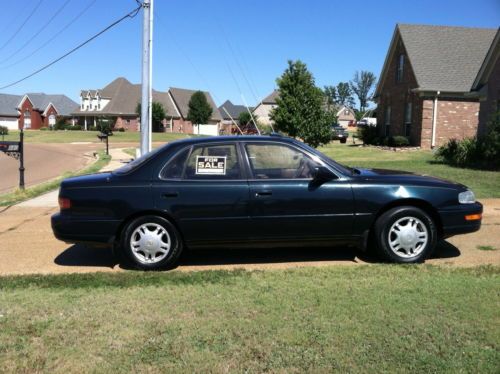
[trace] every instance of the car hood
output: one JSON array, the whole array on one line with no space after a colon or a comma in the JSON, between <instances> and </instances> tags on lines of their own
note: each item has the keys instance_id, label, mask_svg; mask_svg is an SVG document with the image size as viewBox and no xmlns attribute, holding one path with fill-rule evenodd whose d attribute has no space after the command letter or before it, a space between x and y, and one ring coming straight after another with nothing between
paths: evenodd
<instances>
[{"instance_id":1,"label":"car hood","mask_svg":"<svg viewBox=\"0 0 500 374\"><path fill-rule=\"evenodd\" d=\"M109 182L112 176L111 172L103 172L101 173L97 173L68 178L64 180L61 184L61 189L66 188L87 187L104 184Z\"/></svg>"},{"instance_id":2,"label":"car hood","mask_svg":"<svg viewBox=\"0 0 500 374\"><path fill-rule=\"evenodd\" d=\"M382 169L374 169L354 168L359 171L359 176L368 180L378 180L386 182L394 182L400 184L418 184L438 186L443 187L466 188L466 186L444 179L431 176L415 174L415 173L405 171Z\"/></svg>"}]
</instances>

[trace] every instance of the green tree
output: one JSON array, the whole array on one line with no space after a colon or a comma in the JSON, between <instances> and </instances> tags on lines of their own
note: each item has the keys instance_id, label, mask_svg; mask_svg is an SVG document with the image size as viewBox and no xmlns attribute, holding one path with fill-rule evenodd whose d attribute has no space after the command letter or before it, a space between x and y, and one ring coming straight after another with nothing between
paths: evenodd
<instances>
[{"instance_id":1,"label":"green tree","mask_svg":"<svg viewBox=\"0 0 500 374\"><path fill-rule=\"evenodd\" d=\"M160 132L162 128L162 122L165 118L167 113L165 109L161 103L154 101L153 100L152 107L152 131L155 132ZM138 103L136 107L136 113L140 118L141 116L141 110L142 108L141 103Z\"/></svg>"},{"instance_id":2,"label":"green tree","mask_svg":"<svg viewBox=\"0 0 500 374\"><path fill-rule=\"evenodd\" d=\"M288 61L288 66L282 76L277 79L277 83L280 93L276 100L277 107L272 110L270 117L275 123L275 128L286 133L292 137L299 137L305 142L315 147L321 144L329 142L331 134L330 126L335 120L333 115L323 109L323 103L324 95L322 90L316 86L313 76L308 70L305 64L299 60L295 61Z\"/></svg>"},{"instance_id":3,"label":"green tree","mask_svg":"<svg viewBox=\"0 0 500 374\"><path fill-rule=\"evenodd\" d=\"M196 91L192 96L189 102L188 107L189 108L188 113L187 119L194 124L198 125L198 134L199 132L199 124L206 124L210 118L212 114L213 110L207 99L205 94L201 91Z\"/></svg>"},{"instance_id":4,"label":"green tree","mask_svg":"<svg viewBox=\"0 0 500 374\"><path fill-rule=\"evenodd\" d=\"M339 105L343 105L352 108L354 105L354 99L352 95L352 91L348 82L339 82L337 86L336 87L337 97L337 101L336 101Z\"/></svg>"},{"instance_id":5,"label":"green tree","mask_svg":"<svg viewBox=\"0 0 500 374\"><path fill-rule=\"evenodd\" d=\"M2 140L4 140L4 136L7 135L8 135L8 128L4 126L0 126L0 135L2 136Z\"/></svg>"},{"instance_id":6,"label":"green tree","mask_svg":"<svg viewBox=\"0 0 500 374\"><path fill-rule=\"evenodd\" d=\"M337 102L338 98L337 94L337 90L335 86L324 86L323 92L325 96L327 108L328 111L332 110L334 106Z\"/></svg>"},{"instance_id":7,"label":"green tree","mask_svg":"<svg viewBox=\"0 0 500 374\"><path fill-rule=\"evenodd\" d=\"M356 71L354 77L352 81L350 81L350 86L352 90L357 97L359 102L359 111L364 112L368 106L368 102L372 100L371 94L376 82L376 76L372 72L366 71Z\"/></svg>"}]
</instances>

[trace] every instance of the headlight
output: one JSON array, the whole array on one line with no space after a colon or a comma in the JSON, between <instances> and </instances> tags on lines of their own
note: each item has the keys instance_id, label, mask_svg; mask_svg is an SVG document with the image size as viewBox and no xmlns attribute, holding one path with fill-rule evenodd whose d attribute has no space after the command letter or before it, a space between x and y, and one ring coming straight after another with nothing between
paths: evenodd
<instances>
[{"instance_id":1,"label":"headlight","mask_svg":"<svg viewBox=\"0 0 500 374\"><path fill-rule=\"evenodd\" d=\"M473 192L471 190L467 190L458 194L458 197L459 203L464 204L471 204L476 202L475 196Z\"/></svg>"}]
</instances>

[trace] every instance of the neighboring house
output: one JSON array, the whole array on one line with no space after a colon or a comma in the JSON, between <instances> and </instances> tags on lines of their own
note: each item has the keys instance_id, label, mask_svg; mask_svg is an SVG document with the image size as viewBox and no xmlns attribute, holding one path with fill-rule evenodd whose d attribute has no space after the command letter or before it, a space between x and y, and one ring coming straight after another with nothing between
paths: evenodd
<instances>
[{"instance_id":1,"label":"neighboring house","mask_svg":"<svg viewBox=\"0 0 500 374\"><path fill-rule=\"evenodd\" d=\"M494 40L485 58L472 87L473 91L477 93L480 101L479 118L479 134L483 134L486 129L486 125L491 118L492 114L500 110L500 29L498 29Z\"/></svg>"},{"instance_id":2,"label":"neighboring house","mask_svg":"<svg viewBox=\"0 0 500 374\"><path fill-rule=\"evenodd\" d=\"M381 136L390 136L401 135L409 137L411 144L429 148L441 145L453 138L459 139L476 135L478 128L479 99L477 95L471 94L473 83L492 44L497 30L493 29L398 24L395 29L382 70L375 94L375 98L378 104L377 117L378 128Z\"/></svg>"},{"instance_id":3,"label":"neighboring house","mask_svg":"<svg viewBox=\"0 0 500 374\"><path fill-rule=\"evenodd\" d=\"M141 84L133 84L123 77L119 77L100 90L82 90L80 96L80 107L72 114L77 117L80 124L87 130L90 126L96 126L100 119L112 119L115 129L123 128L132 131L140 131L140 118L136 112L137 106L141 99ZM191 123L186 120L189 100L195 91L176 88L172 88L167 92L153 90L153 101L161 103L166 113L163 124L166 131L173 132L197 133L198 129L194 129ZM218 134L218 124L221 120L218 110L209 93L206 92L207 98L214 110L209 126L200 127L200 133L206 132Z\"/></svg>"},{"instance_id":4,"label":"neighboring house","mask_svg":"<svg viewBox=\"0 0 500 374\"><path fill-rule=\"evenodd\" d=\"M29 93L24 95L18 95L0 94L0 125L6 126L10 129L38 129L55 125L57 118L65 117L69 118L72 111L79 105L65 95L51 95L43 93Z\"/></svg>"},{"instance_id":5,"label":"neighboring house","mask_svg":"<svg viewBox=\"0 0 500 374\"><path fill-rule=\"evenodd\" d=\"M243 105L237 105L233 104L230 100L227 100L218 108L224 123L232 124L232 119L238 123L238 119L241 113L251 111L253 110L252 106L247 109L247 107Z\"/></svg>"},{"instance_id":6,"label":"neighboring house","mask_svg":"<svg viewBox=\"0 0 500 374\"><path fill-rule=\"evenodd\" d=\"M347 128L350 123L352 124L356 121L355 113L353 109L346 106L340 106L337 111L336 115L338 119L337 122L342 126L346 128Z\"/></svg>"},{"instance_id":7,"label":"neighboring house","mask_svg":"<svg viewBox=\"0 0 500 374\"><path fill-rule=\"evenodd\" d=\"M194 134L215 135L219 135L220 125L222 118L216 105L209 92L203 92L205 95L209 104L212 108L212 115L208 122L199 126L188 121L187 118L189 110L189 103L193 94L197 91L195 90L184 89L178 88L169 88L168 95L176 109L176 113L169 118L170 131L173 132Z\"/></svg>"},{"instance_id":8,"label":"neighboring house","mask_svg":"<svg viewBox=\"0 0 500 374\"><path fill-rule=\"evenodd\" d=\"M141 99L141 84L133 84L123 77L119 77L100 90L82 90L80 94L80 107L72 113L77 118L80 125L85 129L97 125L99 119L111 119L114 123L116 129L123 128L127 130L136 131L140 131L140 119L136 112L137 106ZM176 112L172 103L166 92L161 92L153 90L153 101L161 102L168 116Z\"/></svg>"},{"instance_id":9,"label":"neighboring house","mask_svg":"<svg viewBox=\"0 0 500 374\"><path fill-rule=\"evenodd\" d=\"M279 95L279 90L274 90L271 94L266 97L254 108L253 112L258 118L259 123L266 125L270 125L274 122L270 119L270 114L272 110L277 106L276 99Z\"/></svg>"}]
</instances>

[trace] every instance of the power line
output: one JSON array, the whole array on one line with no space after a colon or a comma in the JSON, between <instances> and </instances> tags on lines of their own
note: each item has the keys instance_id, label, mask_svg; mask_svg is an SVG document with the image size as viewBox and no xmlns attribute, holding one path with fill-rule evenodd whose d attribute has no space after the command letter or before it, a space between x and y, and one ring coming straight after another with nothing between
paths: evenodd
<instances>
[{"instance_id":1,"label":"power line","mask_svg":"<svg viewBox=\"0 0 500 374\"><path fill-rule=\"evenodd\" d=\"M142 4L136 8L122 17L111 24L93 36L72 49L63 55L42 67L30 74L14 82L1 87L0 86L0 90L13 86L39 73L70 55L76 51L112 28L127 18L132 18L136 16L142 7Z\"/></svg>"},{"instance_id":2,"label":"power line","mask_svg":"<svg viewBox=\"0 0 500 374\"><path fill-rule=\"evenodd\" d=\"M1 63L8 61L29 45L42 31L46 29L59 14L69 3L72 0L66 0L62 5L44 25L40 28L29 38L27 40L25 43L9 56L1 61L0 62Z\"/></svg>"},{"instance_id":3,"label":"power line","mask_svg":"<svg viewBox=\"0 0 500 374\"><path fill-rule=\"evenodd\" d=\"M12 35L0 48L1 51L6 46L17 36L19 32L25 25L34 14L37 10L43 1L44 0L39 0L35 7L28 16L22 23L18 28Z\"/></svg>"},{"instance_id":4,"label":"power line","mask_svg":"<svg viewBox=\"0 0 500 374\"><path fill-rule=\"evenodd\" d=\"M64 27L59 30L51 37L37 48L27 55L21 58L10 64L2 66L1 69L6 69L16 65L26 60L31 57L46 46L55 39L61 35L67 29L71 26L80 18L95 4L97 0L92 0L85 8L67 23Z\"/></svg>"}]
</instances>

